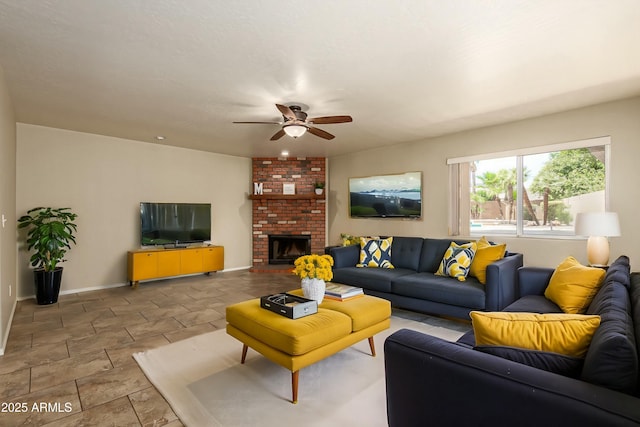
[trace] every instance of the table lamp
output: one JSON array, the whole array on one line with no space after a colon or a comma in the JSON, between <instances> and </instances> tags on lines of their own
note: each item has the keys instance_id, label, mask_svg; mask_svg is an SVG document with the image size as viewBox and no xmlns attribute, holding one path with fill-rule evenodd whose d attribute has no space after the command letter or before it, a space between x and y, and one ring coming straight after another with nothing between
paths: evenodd
<instances>
[{"instance_id":1,"label":"table lamp","mask_svg":"<svg viewBox=\"0 0 640 427\"><path fill-rule=\"evenodd\" d=\"M591 266L608 266L609 258L610 251L609 246L608 237L620 236L620 227L617 213L611 212L586 212L577 214L575 222L575 234L581 236L588 236L587 247L587 255L588 261Z\"/></svg>"}]
</instances>

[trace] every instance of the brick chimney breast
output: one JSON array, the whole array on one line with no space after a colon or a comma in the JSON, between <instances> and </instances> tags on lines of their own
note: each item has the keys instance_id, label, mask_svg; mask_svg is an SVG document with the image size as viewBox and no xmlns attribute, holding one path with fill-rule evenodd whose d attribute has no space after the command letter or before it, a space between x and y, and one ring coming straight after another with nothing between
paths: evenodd
<instances>
[{"instance_id":1,"label":"brick chimney breast","mask_svg":"<svg viewBox=\"0 0 640 427\"><path fill-rule=\"evenodd\" d=\"M252 200L253 248L253 267L263 267L269 263L268 235L303 235L311 237L311 253L324 254L326 227L326 201L324 195L319 198L315 194L315 182L326 182L326 159L321 157L297 158L252 158L252 190L254 183L263 183L263 195ZM295 184L295 196L283 197L283 186L286 182Z\"/></svg>"}]
</instances>

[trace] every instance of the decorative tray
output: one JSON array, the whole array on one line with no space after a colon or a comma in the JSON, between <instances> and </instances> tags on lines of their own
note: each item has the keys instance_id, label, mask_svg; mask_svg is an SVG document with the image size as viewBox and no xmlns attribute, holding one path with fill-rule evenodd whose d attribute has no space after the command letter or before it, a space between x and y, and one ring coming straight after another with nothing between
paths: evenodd
<instances>
[{"instance_id":1,"label":"decorative tray","mask_svg":"<svg viewBox=\"0 0 640 427\"><path fill-rule=\"evenodd\" d=\"M289 318L294 319L317 313L318 309L317 301L311 300L298 296L286 293L281 293L260 297L260 306L273 312Z\"/></svg>"}]
</instances>

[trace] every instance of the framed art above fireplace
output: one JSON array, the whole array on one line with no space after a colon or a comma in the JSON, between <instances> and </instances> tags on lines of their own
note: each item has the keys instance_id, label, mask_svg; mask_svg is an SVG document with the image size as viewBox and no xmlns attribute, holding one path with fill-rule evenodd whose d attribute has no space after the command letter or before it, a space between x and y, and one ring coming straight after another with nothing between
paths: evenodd
<instances>
[{"instance_id":1,"label":"framed art above fireplace","mask_svg":"<svg viewBox=\"0 0 640 427\"><path fill-rule=\"evenodd\" d=\"M351 218L403 218L420 219L422 215L422 172L406 172L406 173L349 178L349 209Z\"/></svg>"}]
</instances>

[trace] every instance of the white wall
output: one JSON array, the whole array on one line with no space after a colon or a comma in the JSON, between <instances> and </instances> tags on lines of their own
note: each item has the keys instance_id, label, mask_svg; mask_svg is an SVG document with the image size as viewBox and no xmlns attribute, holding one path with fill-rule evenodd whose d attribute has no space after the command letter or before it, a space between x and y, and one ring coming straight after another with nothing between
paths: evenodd
<instances>
[{"instance_id":1,"label":"white wall","mask_svg":"<svg viewBox=\"0 0 640 427\"><path fill-rule=\"evenodd\" d=\"M0 355L4 354L4 350L8 336L11 317L16 301L16 213L16 167L15 163L16 153L16 127L13 109L4 77L3 70L0 66ZM3 228L2 215L6 221Z\"/></svg>"},{"instance_id":2,"label":"white wall","mask_svg":"<svg viewBox=\"0 0 640 427\"><path fill-rule=\"evenodd\" d=\"M61 292L78 289L107 286L126 282L126 251L139 248L140 230L139 205L140 201L173 202L196 202L212 204L212 242L225 247L225 269L248 268L251 264L251 204L247 197L250 185L251 159L204 152L116 138L19 123L17 127L17 214L22 215L29 209L37 206L70 207L78 216L77 244L67 255ZM28 267L28 255L22 246L19 252L18 269L21 297L33 295L32 275Z\"/></svg>"},{"instance_id":3,"label":"white wall","mask_svg":"<svg viewBox=\"0 0 640 427\"><path fill-rule=\"evenodd\" d=\"M640 169L638 161L640 157L640 98L637 97L556 114L429 139L390 147L331 158L329 173L329 244L338 243L340 233L437 237L447 237L447 206L449 195L447 158L495 152L585 139L611 135L610 210L619 213L623 236L611 239L611 258L624 254L629 256L633 267L640 268L640 229L637 225L638 209L640 202ZM348 178L362 176L405 172L408 171L423 171L423 219L419 221L380 219L350 219L348 211ZM564 239L506 238L495 236L494 240L507 242L510 250L524 253L525 265L554 267L569 254L586 264L586 241L579 239Z\"/></svg>"}]
</instances>

